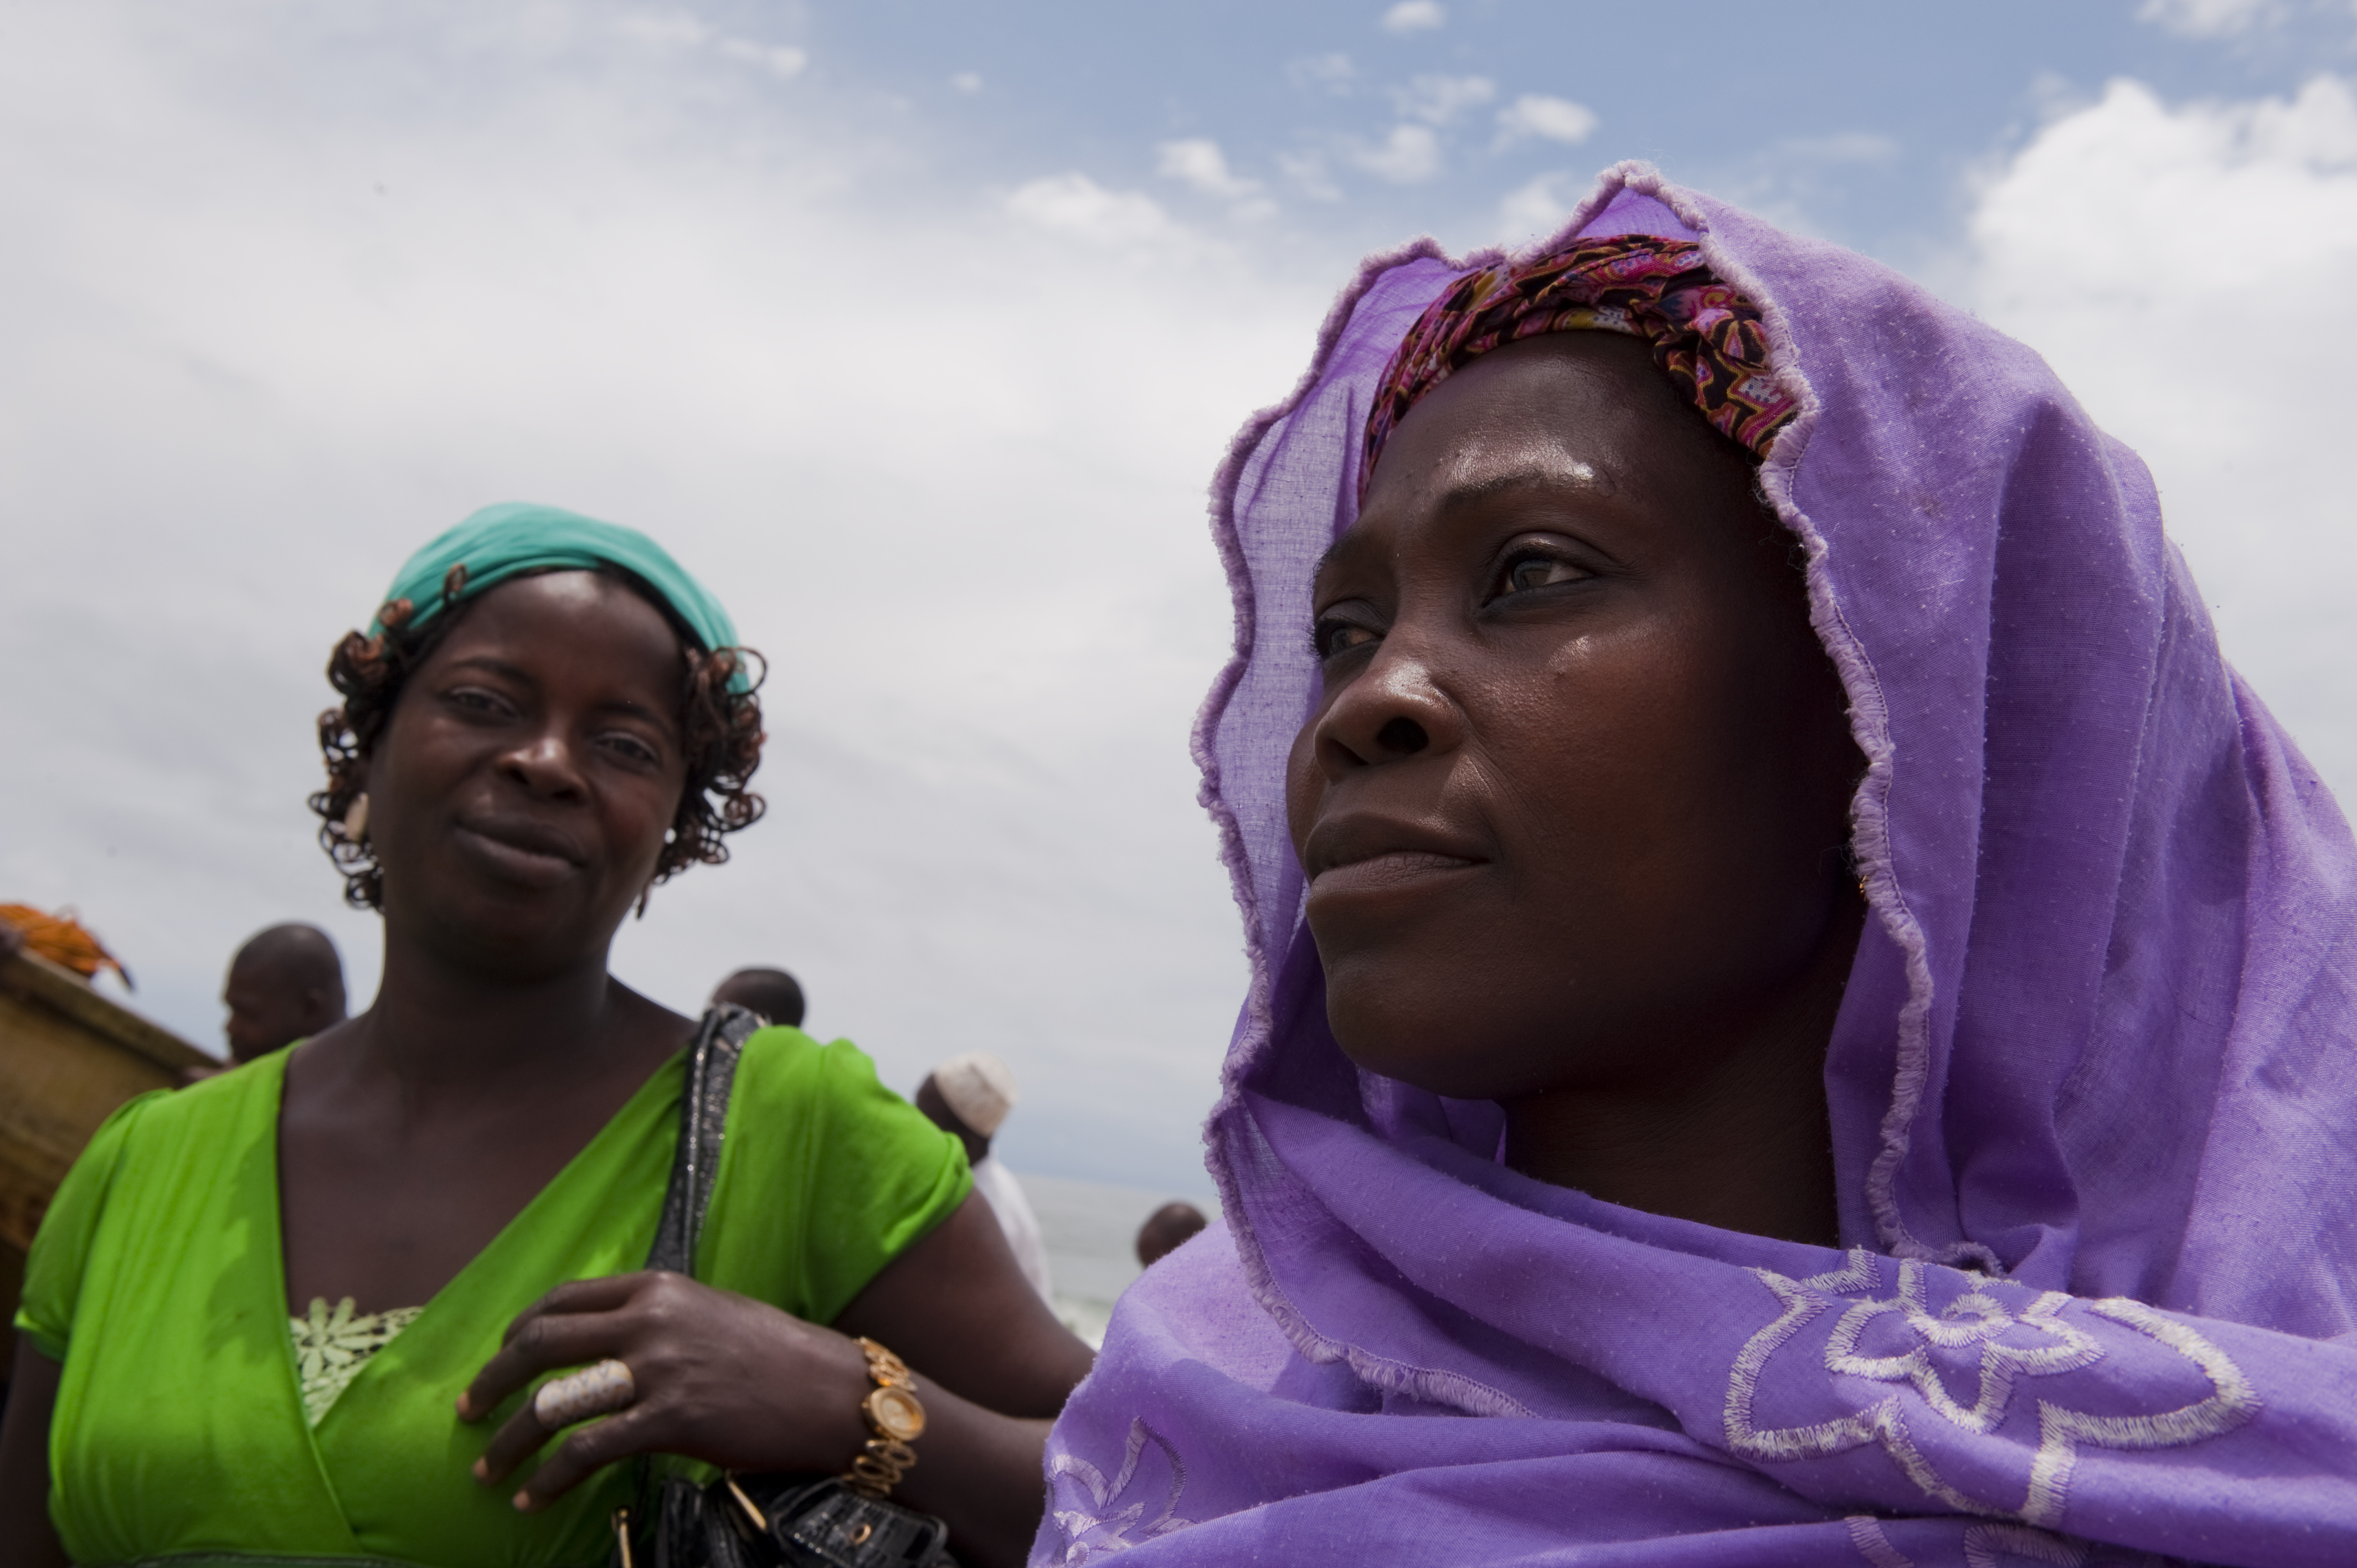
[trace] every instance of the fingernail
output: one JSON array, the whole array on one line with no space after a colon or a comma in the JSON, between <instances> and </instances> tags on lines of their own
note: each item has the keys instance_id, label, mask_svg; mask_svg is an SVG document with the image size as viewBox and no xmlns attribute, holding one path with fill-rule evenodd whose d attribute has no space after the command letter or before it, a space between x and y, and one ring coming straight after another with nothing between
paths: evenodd
<instances>
[{"instance_id":1,"label":"fingernail","mask_svg":"<svg viewBox=\"0 0 2357 1568\"><path fill-rule=\"evenodd\" d=\"M469 1396L467 1392L462 1392L456 1401L456 1408L461 1419L472 1419L472 1412Z\"/></svg>"},{"instance_id":2,"label":"fingernail","mask_svg":"<svg viewBox=\"0 0 2357 1568\"><path fill-rule=\"evenodd\" d=\"M512 1498L512 1505L517 1511L530 1511L530 1498L527 1492L520 1490Z\"/></svg>"},{"instance_id":3,"label":"fingernail","mask_svg":"<svg viewBox=\"0 0 2357 1568\"><path fill-rule=\"evenodd\" d=\"M479 1482L488 1482L490 1477L487 1459L479 1458L471 1466L471 1471L475 1478Z\"/></svg>"}]
</instances>

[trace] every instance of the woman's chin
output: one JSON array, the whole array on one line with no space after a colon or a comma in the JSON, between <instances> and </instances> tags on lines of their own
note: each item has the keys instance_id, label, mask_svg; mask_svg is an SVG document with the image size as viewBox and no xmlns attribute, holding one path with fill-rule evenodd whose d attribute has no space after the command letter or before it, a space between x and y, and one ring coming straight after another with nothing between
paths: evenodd
<instances>
[{"instance_id":1,"label":"woman's chin","mask_svg":"<svg viewBox=\"0 0 2357 1568\"><path fill-rule=\"evenodd\" d=\"M424 945L457 968L481 977L525 983L572 971L591 958L602 962L619 919L578 908L576 899L511 898L468 900L466 907L439 908L421 922ZM389 900L387 920L399 921L401 914Z\"/></svg>"},{"instance_id":2,"label":"woman's chin","mask_svg":"<svg viewBox=\"0 0 2357 1568\"><path fill-rule=\"evenodd\" d=\"M1493 1099L1512 1090L1512 1075L1490 1060L1492 1054L1478 1047L1459 1015L1453 1024L1448 1016L1420 1017L1368 999L1346 998L1339 1002L1329 989L1328 1013L1329 1028L1347 1058L1360 1069L1445 1097L1456 1099Z\"/></svg>"}]
</instances>

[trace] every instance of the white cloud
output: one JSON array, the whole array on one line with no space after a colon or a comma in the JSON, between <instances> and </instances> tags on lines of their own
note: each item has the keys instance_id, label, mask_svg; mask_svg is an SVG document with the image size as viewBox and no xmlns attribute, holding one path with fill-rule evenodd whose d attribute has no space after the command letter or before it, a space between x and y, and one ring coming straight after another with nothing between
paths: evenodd
<instances>
[{"instance_id":1,"label":"white cloud","mask_svg":"<svg viewBox=\"0 0 2357 1568\"><path fill-rule=\"evenodd\" d=\"M1497 114L1501 147L1534 137L1573 145L1583 143L1598 125L1598 117L1592 110L1573 101L1549 95L1523 94Z\"/></svg>"},{"instance_id":2,"label":"white cloud","mask_svg":"<svg viewBox=\"0 0 2357 1568\"><path fill-rule=\"evenodd\" d=\"M1400 0L1383 14L1380 25L1387 32L1403 36L1442 27L1447 20L1446 10L1437 0Z\"/></svg>"},{"instance_id":3,"label":"white cloud","mask_svg":"<svg viewBox=\"0 0 2357 1568\"><path fill-rule=\"evenodd\" d=\"M2137 13L2137 20L2155 24L2181 36L2215 38L2230 36L2281 20L2287 12L2281 0L2145 0Z\"/></svg>"},{"instance_id":4,"label":"white cloud","mask_svg":"<svg viewBox=\"0 0 2357 1568\"><path fill-rule=\"evenodd\" d=\"M711 38L711 29L694 16L682 12L657 12L653 13L627 13L615 19L614 27L619 34L634 42L658 48L683 48L698 47Z\"/></svg>"},{"instance_id":5,"label":"white cloud","mask_svg":"<svg viewBox=\"0 0 2357 1568\"><path fill-rule=\"evenodd\" d=\"M1257 194L1262 188L1260 181L1237 176L1227 166L1225 156L1216 141L1207 138L1190 138L1164 142L1157 146L1157 174L1179 180L1203 195L1240 202Z\"/></svg>"},{"instance_id":6,"label":"white cloud","mask_svg":"<svg viewBox=\"0 0 2357 1568\"><path fill-rule=\"evenodd\" d=\"M1297 89L1323 91L1338 96L1348 96L1353 90L1357 76L1356 67L1345 53L1331 52L1294 60L1286 67L1288 79Z\"/></svg>"},{"instance_id":7,"label":"white cloud","mask_svg":"<svg viewBox=\"0 0 2357 1568\"><path fill-rule=\"evenodd\" d=\"M1428 125L1396 125L1383 144L1373 147L1360 146L1353 152L1353 160L1361 166L1392 183L1411 184L1430 180L1441 171L1442 162L1437 136Z\"/></svg>"},{"instance_id":8,"label":"white cloud","mask_svg":"<svg viewBox=\"0 0 2357 1568\"><path fill-rule=\"evenodd\" d=\"M780 960L805 976L818 1029L854 1036L903 1089L950 1051L991 1048L1024 1079L1006 1157L1022 1168L1200 1191L1200 1127L1243 985L1237 928L1185 753L1186 727L1231 635L1227 595L1201 522L1201 486L1237 421L1291 384L1332 279L1297 287L1192 242L1147 199L1053 178L1005 203L936 183L906 118L847 98L724 91L741 70L709 47L654 50L588 6L511 10L439 0L355 12L271 7L182 10L87 0L25 13L0 59L0 204L13 218L0 299L0 426L12 432L0 489L8 554L0 573L0 668L10 671L0 783L0 897L77 907L140 977L139 1005L196 1038L217 1038L221 970L237 940L271 919L316 918L338 935L363 1001L377 978L375 921L344 910L301 803L319 768L309 732L332 639L366 616L410 548L485 500L535 497L648 527L726 596L747 639L770 655L768 821L739 839L734 861L665 886L617 943L618 973L688 1012L734 964ZM463 70L477 91L416 99L405 86ZM523 12L568 32L535 42Z\"/></svg>"},{"instance_id":9,"label":"white cloud","mask_svg":"<svg viewBox=\"0 0 2357 1568\"><path fill-rule=\"evenodd\" d=\"M712 46L726 58L767 70L782 80L791 80L801 74L810 61L806 51L798 48L768 44L747 38L718 36L706 23L690 13L680 11L626 12L612 19L611 29L622 38L660 54L691 51Z\"/></svg>"},{"instance_id":10,"label":"white cloud","mask_svg":"<svg viewBox=\"0 0 2357 1568\"><path fill-rule=\"evenodd\" d=\"M1162 208L1142 193L1108 190L1080 172L1070 172L1029 181L1011 193L1006 205L1017 216L1048 231L1072 235L1101 244L1133 244L1166 239L1177 229Z\"/></svg>"},{"instance_id":11,"label":"white cloud","mask_svg":"<svg viewBox=\"0 0 2357 1568\"><path fill-rule=\"evenodd\" d=\"M1406 87L1394 89L1392 95L1400 114L1435 125L1448 124L1466 110L1490 102L1495 97L1495 82L1478 76L1455 77L1437 75L1417 75Z\"/></svg>"},{"instance_id":12,"label":"white cloud","mask_svg":"<svg viewBox=\"0 0 2357 1568\"><path fill-rule=\"evenodd\" d=\"M985 85L981 74L971 71L955 73L950 79L950 85L955 90L963 93L972 94L980 92Z\"/></svg>"},{"instance_id":13,"label":"white cloud","mask_svg":"<svg viewBox=\"0 0 2357 1568\"><path fill-rule=\"evenodd\" d=\"M1301 151L1278 154L1275 159L1278 168L1297 189L1313 199L1323 202L1340 201L1343 193L1331 176L1324 152L1312 148Z\"/></svg>"},{"instance_id":14,"label":"white cloud","mask_svg":"<svg viewBox=\"0 0 2357 1568\"><path fill-rule=\"evenodd\" d=\"M1970 225L1977 256L1964 295L1987 319L2040 349L2104 425L2139 451L2160 482L2168 521L2217 616L2224 648L2350 806L2357 803L2357 539L2349 521L2345 403L2319 392L2338 348L2332 322L2308 303L2341 299L2357 268L2357 97L2341 79L2320 77L2293 98L2169 106L2140 83L2115 81L2097 102L2049 125L1984 184Z\"/></svg>"},{"instance_id":15,"label":"white cloud","mask_svg":"<svg viewBox=\"0 0 2357 1568\"><path fill-rule=\"evenodd\" d=\"M1531 240L1550 233L1564 222L1586 188L1569 173L1559 171L1541 175L1507 194L1500 202L1499 236L1509 242Z\"/></svg>"},{"instance_id":16,"label":"white cloud","mask_svg":"<svg viewBox=\"0 0 2357 1568\"><path fill-rule=\"evenodd\" d=\"M742 38L728 38L720 43L721 52L729 58L768 70L781 80L792 80L807 67L809 57L805 50L793 47L768 45Z\"/></svg>"}]
</instances>

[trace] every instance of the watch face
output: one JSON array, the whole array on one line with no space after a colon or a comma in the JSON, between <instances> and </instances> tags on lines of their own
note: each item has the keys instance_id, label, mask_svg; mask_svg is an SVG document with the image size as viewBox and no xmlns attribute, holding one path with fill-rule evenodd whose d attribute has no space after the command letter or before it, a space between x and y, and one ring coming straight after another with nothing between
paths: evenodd
<instances>
[{"instance_id":1,"label":"watch face","mask_svg":"<svg viewBox=\"0 0 2357 1568\"><path fill-rule=\"evenodd\" d=\"M886 1385L873 1390L866 1398L864 1408L874 1428L879 1435L902 1442L912 1442L923 1434L926 1423L925 1412L916 1395L904 1389Z\"/></svg>"}]
</instances>

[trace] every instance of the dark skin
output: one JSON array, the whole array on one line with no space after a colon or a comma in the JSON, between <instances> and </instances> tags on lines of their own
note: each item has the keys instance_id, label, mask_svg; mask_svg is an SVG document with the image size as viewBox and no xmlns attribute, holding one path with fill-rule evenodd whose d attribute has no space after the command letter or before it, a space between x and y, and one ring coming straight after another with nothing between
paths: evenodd
<instances>
[{"instance_id":1,"label":"dark skin","mask_svg":"<svg viewBox=\"0 0 2357 1568\"><path fill-rule=\"evenodd\" d=\"M1135 1242L1135 1251L1142 1267L1150 1267L1208 1227L1207 1218L1191 1204L1175 1200L1157 1208L1141 1227Z\"/></svg>"},{"instance_id":2,"label":"dark skin","mask_svg":"<svg viewBox=\"0 0 2357 1568\"><path fill-rule=\"evenodd\" d=\"M712 993L712 1002L739 1004L770 1023L796 1027L802 1026L806 1004L798 982L782 971L764 967L737 971Z\"/></svg>"},{"instance_id":3,"label":"dark skin","mask_svg":"<svg viewBox=\"0 0 2357 1568\"><path fill-rule=\"evenodd\" d=\"M590 573L561 573L513 581L485 593L412 677L368 765L371 842L384 870L385 983L371 1009L306 1043L289 1058L280 1127L282 1232L289 1311L350 1295L362 1313L429 1302L689 1039L694 1025L613 981L605 965L613 933L649 884L686 778L676 718L683 654L662 616L627 589ZM490 1433L476 1477L536 1509L613 1460L661 1450L743 1469L845 1469L866 1434L856 1412L870 1384L853 1335L876 1337L910 1362L930 1419L916 1469L895 1496L950 1520L963 1561L1019 1563L1043 1507L1039 1472L1047 1426L1091 1358L1028 1289L989 1213L974 1198L878 1274L827 1328L678 1276L641 1273L559 1285L511 1326L505 1346L460 1398L453 1421L479 1422L544 1374L618 1355L632 1367L642 1398L628 1411L551 1439L524 1408ZM48 1565L66 1561L46 1518L46 1442L59 1369L26 1347L0 1441L0 1562Z\"/></svg>"},{"instance_id":4,"label":"dark skin","mask_svg":"<svg viewBox=\"0 0 2357 1568\"><path fill-rule=\"evenodd\" d=\"M958 1137L966 1151L970 1165L977 1165L989 1154L992 1139L974 1131L949 1105L940 1091L934 1077L930 1072L918 1088L912 1100L914 1106L936 1125Z\"/></svg>"},{"instance_id":5,"label":"dark skin","mask_svg":"<svg viewBox=\"0 0 2357 1568\"><path fill-rule=\"evenodd\" d=\"M1838 1238L1822 1061L1862 924L1863 907L1844 854L1848 800L1861 769L1837 677L1810 627L1791 538L1754 497L1749 463L1682 402L1635 340L1596 332L1535 338L1482 356L1422 399L1386 445L1360 517L1319 570L1314 601L1325 691L1290 759L1288 810L1337 1040L1360 1065L1448 1096L1501 1101L1508 1115L1507 1161L1523 1173L1629 1207L1756 1234L1830 1245Z\"/></svg>"},{"instance_id":6,"label":"dark skin","mask_svg":"<svg viewBox=\"0 0 2357 1568\"><path fill-rule=\"evenodd\" d=\"M229 1014L223 1029L234 1061L242 1064L321 1032L346 1017L346 998L338 955L326 935L310 926L290 925L271 928L250 940L231 961L221 999Z\"/></svg>"}]
</instances>

